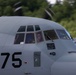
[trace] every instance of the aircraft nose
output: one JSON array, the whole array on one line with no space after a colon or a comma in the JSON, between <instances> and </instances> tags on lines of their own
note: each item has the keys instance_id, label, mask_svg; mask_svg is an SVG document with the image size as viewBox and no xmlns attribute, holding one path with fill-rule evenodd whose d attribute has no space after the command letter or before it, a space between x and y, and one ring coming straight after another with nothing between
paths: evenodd
<instances>
[{"instance_id":1,"label":"aircraft nose","mask_svg":"<svg viewBox=\"0 0 76 75\"><path fill-rule=\"evenodd\" d=\"M52 65L51 70L51 75L76 75L76 53L70 53L61 57Z\"/></svg>"}]
</instances>

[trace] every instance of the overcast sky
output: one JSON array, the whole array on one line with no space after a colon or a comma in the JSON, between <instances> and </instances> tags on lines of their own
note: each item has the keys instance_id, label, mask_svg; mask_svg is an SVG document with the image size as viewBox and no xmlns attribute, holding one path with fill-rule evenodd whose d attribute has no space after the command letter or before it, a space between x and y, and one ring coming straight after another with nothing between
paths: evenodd
<instances>
[{"instance_id":1,"label":"overcast sky","mask_svg":"<svg viewBox=\"0 0 76 75\"><path fill-rule=\"evenodd\" d=\"M53 4L57 1L55 0L46 0L49 2ZM64 0L60 0L62 1Z\"/></svg>"},{"instance_id":2,"label":"overcast sky","mask_svg":"<svg viewBox=\"0 0 76 75\"><path fill-rule=\"evenodd\" d=\"M53 4L57 1L55 0L46 0Z\"/></svg>"}]
</instances>

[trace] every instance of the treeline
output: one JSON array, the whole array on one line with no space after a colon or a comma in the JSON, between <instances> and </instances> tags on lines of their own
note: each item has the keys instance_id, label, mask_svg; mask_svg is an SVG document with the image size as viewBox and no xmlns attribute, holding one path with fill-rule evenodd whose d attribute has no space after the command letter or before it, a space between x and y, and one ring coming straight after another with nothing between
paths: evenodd
<instances>
[{"instance_id":1,"label":"treeline","mask_svg":"<svg viewBox=\"0 0 76 75\"><path fill-rule=\"evenodd\" d=\"M63 0L63 2L62 3L57 1L56 4L53 5L48 3L47 0L0 0L0 16L14 16L14 12L15 8L14 9L14 4L18 2L21 2L22 10L23 17L24 16L29 16L38 17L50 19L48 15L45 13L45 9L49 8L50 9L54 12L53 17L52 15L53 19L51 20L53 20L60 23L61 24L70 32L73 37L76 37L76 0Z\"/></svg>"},{"instance_id":2,"label":"treeline","mask_svg":"<svg viewBox=\"0 0 76 75\"><path fill-rule=\"evenodd\" d=\"M52 7L51 7L55 14L54 16L54 20L58 22L60 22L62 20L68 20L68 21L72 20L76 20L76 0L63 0L63 3L59 2L55 2L57 3Z\"/></svg>"},{"instance_id":3,"label":"treeline","mask_svg":"<svg viewBox=\"0 0 76 75\"><path fill-rule=\"evenodd\" d=\"M76 38L76 0L64 0L63 3L58 2L57 1L55 5L50 8L54 11L55 14L54 17L54 21L58 22L64 26L70 33L72 36Z\"/></svg>"},{"instance_id":4,"label":"treeline","mask_svg":"<svg viewBox=\"0 0 76 75\"><path fill-rule=\"evenodd\" d=\"M14 14L14 9L15 11L14 4L18 3L16 2L21 2L22 10L23 16L33 16L40 17L44 17L44 9L48 6L48 2L45 0L0 0L0 16L13 16Z\"/></svg>"}]
</instances>

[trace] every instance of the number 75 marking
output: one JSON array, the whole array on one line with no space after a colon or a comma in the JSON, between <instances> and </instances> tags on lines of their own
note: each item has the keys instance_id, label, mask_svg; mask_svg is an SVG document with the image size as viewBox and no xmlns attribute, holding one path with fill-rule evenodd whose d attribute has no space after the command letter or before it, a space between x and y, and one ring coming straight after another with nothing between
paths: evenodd
<instances>
[{"instance_id":1,"label":"number 75 marking","mask_svg":"<svg viewBox=\"0 0 76 75\"><path fill-rule=\"evenodd\" d=\"M12 65L14 68L18 68L21 67L22 63L22 60L19 58L17 58L15 57L22 54L22 52L16 52L12 54L12 62L13 62L15 63L12 63ZM5 59L3 63L1 68L4 69L7 63L10 56L10 53L1 53L1 56L5 56ZM17 62L19 63L17 64L15 64L16 61Z\"/></svg>"}]
</instances>

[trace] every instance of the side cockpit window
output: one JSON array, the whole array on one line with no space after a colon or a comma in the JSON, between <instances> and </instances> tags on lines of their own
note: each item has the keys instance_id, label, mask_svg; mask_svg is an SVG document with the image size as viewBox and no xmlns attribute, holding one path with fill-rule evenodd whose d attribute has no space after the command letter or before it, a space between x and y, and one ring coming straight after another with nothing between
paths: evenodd
<instances>
[{"instance_id":1,"label":"side cockpit window","mask_svg":"<svg viewBox=\"0 0 76 75\"><path fill-rule=\"evenodd\" d=\"M51 40L58 39L58 38L54 30L46 30L48 31L44 31L45 40Z\"/></svg>"},{"instance_id":2,"label":"side cockpit window","mask_svg":"<svg viewBox=\"0 0 76 75\"><path fill-rule=\"evenodd\" d=\"M58 34L58 36L62 39L70 39L70 38L66 32L65 30L56 30Z\"/></svg>"}]
</instances>

